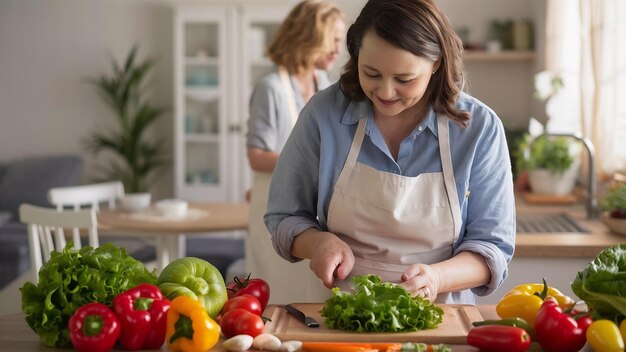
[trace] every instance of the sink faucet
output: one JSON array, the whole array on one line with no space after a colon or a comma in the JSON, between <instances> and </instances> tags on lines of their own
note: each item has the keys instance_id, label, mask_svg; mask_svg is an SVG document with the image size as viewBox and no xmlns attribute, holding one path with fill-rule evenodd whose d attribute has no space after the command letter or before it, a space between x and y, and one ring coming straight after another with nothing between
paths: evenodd
<instances>
[{"instance_id":1,"label":"sink faucet","mask_svg":"<svg viewBox=\"0 0 626 352\"><path fill-rule=\"evenodd\" d=\"M586 147L588 158L588 173L587 182L586 207L587 219L598 218L598 206L596 198L596 185L595 162L595 147L589 138L584 137L582 133L579 132L575 133L544 133L543 136L568 137L573 138L581 142ZM530 139L529 146L533 141L535 139Z\"/></svg>"}]
</instances>

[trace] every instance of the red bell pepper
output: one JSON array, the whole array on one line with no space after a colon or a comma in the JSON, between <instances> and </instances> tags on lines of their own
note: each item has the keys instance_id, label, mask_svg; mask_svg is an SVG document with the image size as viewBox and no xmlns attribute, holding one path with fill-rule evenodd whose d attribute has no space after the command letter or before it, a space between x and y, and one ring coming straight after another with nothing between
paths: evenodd
<instances>
[{"instance_id":1,"label":"red bell pepper","mask_svg":"<svg viewBox=\"0 0 626 352\"><path fill-rule=\"evenodd\" d=\"M136 287L128 290L116 296L113 300L113 304L114 310L119 319L121 326L121 334L119 340L122 346L128 350L151 349L158 349L163 345L165 338L167 316L167 312L170 306L170 301L164 297L157 286L149 284L141 284Z\"/></svg>"},{"instance_id":2,"label":"red bell pepper","mask_svg":"<svg viewBox=\"0 0 626 352\"><path fill-rule=\"evenodd\" d=\"M88 303L78 308L70 318L68 327L70 339L74 348L80 352L105 352L111 349L115 345L116 341L120 334L120 325L115 315L105 304L99 303Z\"/></svg>"},{"instance_id":3,"label":"red bell pepper","mask_svg":"<svg viewBox=\"0 0 626 352\"><path fill-rule=\"evenodd\" d=\"M522 352L528 350L531 344L531 339L527 332L523 329L515 326L497 325L483 325L472 328L469 332L467 339L468 344L481 350L487 352Z\"/></svg>"},{"instance_id":4,"label":"red bell pepper","mask_svg":"<svg viewBox=\"0 0 626 352\"><path fill-rule=\"evenodd\" d=\"M560 308L556 299L552 297L547 297L544 301L536 317L534 326L537 339L542 348L548 352L557 351L561 352L578 351L586 344L586 331L591 322L589 315L573 316L564 311Z\"/></svg>"}]
</instances>

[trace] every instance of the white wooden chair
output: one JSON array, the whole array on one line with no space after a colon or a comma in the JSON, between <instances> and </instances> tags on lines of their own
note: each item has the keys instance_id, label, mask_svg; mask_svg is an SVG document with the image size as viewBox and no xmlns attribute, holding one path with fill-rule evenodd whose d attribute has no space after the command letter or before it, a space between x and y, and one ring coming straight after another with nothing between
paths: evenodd
<instances>
[{"instance_id":1,"label":"white wooden chair","mask_svg":"<svg viewBox=\"0 0 626 352\"><path fill-rule=\"evenodd\" d=\"M62 251L65 245L64 229L72 228L77 232L82 229L88 231L89 245L93 247L99 247L97 227L97 221L95 209L63 211L59 211L51 208L44 208L28 204L22 204L19 209L20 221L28 225L28 235L32 274L35 283L38 281L38 272L43 262L50 260L50 251ZM78 243L74 242L74 247L79 248L80 244L80 236L78 236Z\"/></svg>"},{"instance_id":2,"label":"white wooden chair","mask_svg":"<svg viewBox=\"0 0 626 352\"><path fill-rule=\"evenodd\" d=\"M123 184L119 181L101 183L77 186L52 188L48 193L48 200L60 211L69 208L77 211L84 207L87 207L99 211L101 203L107 203L110 209L114 209L116 205L117 200L123 197L125 193ZM74 248L81 248L80 234L78 229L73 229L73 236Z\"/></svg>"},{"instance_id":3,"label":"white wooden chair","mask_svg":"<svg viewBox=\"0 0 626 352\"><path fill-rule=\"evenodd\" d=\"M66 208L71 207L75 210L79 210L82 206L88 206L98 211L101 203L107 203L109 208L115 208L117 200L123 197L125 193L123 184L119 181L68 187L51 188L48 193L48 199L59 210Z\"/></svg>"}]
</instances>

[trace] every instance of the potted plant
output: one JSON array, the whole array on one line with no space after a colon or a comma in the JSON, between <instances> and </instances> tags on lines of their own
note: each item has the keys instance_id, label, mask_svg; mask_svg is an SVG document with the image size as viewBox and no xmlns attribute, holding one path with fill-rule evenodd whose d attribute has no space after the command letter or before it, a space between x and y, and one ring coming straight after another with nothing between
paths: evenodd
<instances>
[{"instance_id":1,"label":"potted plant","mask_svg":"<svg viewBox=\"0 0 626 352\"><path fill-rule=\"evenodd\" d=\"M619 234L626 235L626 183L615 182L608 190L602 201L602 205L604 212L602 217L604 222L610 229Z\"/></svg>"},{"instance_id":2,"label":"potted plant","mask_svg":"<svg viewBox=\"0 0 626 352\"><path fill-rule=\"evenodd\" d=\"M563 195L571 193L576 181L579 166L577 161L572 155L572 143L567 137L555 137L547 135L543 135L533 138L527 133L520 141L517 149L516 168L521 171L524 170L528 172L528 180L532 192L539 194L554 195Z\"/></svg>"},{"instance_id":3,"label":"potted plant","mask_svg":"<svg viewBox=\"0 0 626 352\"><path fill-rule=\"evenodd\" d=\"M85 147L96 155L104 151L111 151L115 158L106 166L100 166L101 180L119 180L123 182L125 190L129 195L121 204L134 209L149 205L150 201L148 189L156 171L167 163L162 142L147 140L146 131L164 113L165 108L161 106L156 106L146 101L144 89L146 79L154 64L152 60L137 61L137 55L138 47L134 46L126 57L123 67L112 59L112 73L98 76L89 80L98 90L104 100L113 112L117 122L117 128L109 131L96 130L90 133L85 140Z\"/></svg>"}]
</instances>

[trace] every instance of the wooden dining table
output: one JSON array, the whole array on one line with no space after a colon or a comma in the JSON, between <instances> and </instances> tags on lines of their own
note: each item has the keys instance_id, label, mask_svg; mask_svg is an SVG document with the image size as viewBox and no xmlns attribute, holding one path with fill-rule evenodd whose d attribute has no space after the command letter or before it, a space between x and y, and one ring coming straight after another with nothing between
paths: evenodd
<instances>
[{"instance_id":1,"label":"wooden dining table","mask_svg":"<svg viewBox=\"0 0 626 352\"><path fill-rule=\"evenodd\" d=\"M129 213L119 209L103 209L98 214L98 229L100 233L126 235L147 236L154 237L156 241L156 265L158 270L162 269L175 259L184 257L186 252L185 241L185 235L213 234L247 229L249 221L249 206L248 202L234 203L203 203L195 202L189 204L186 216L175 217L161 216L153 207L137 213Z\"/></svg>"}]
</instances>

